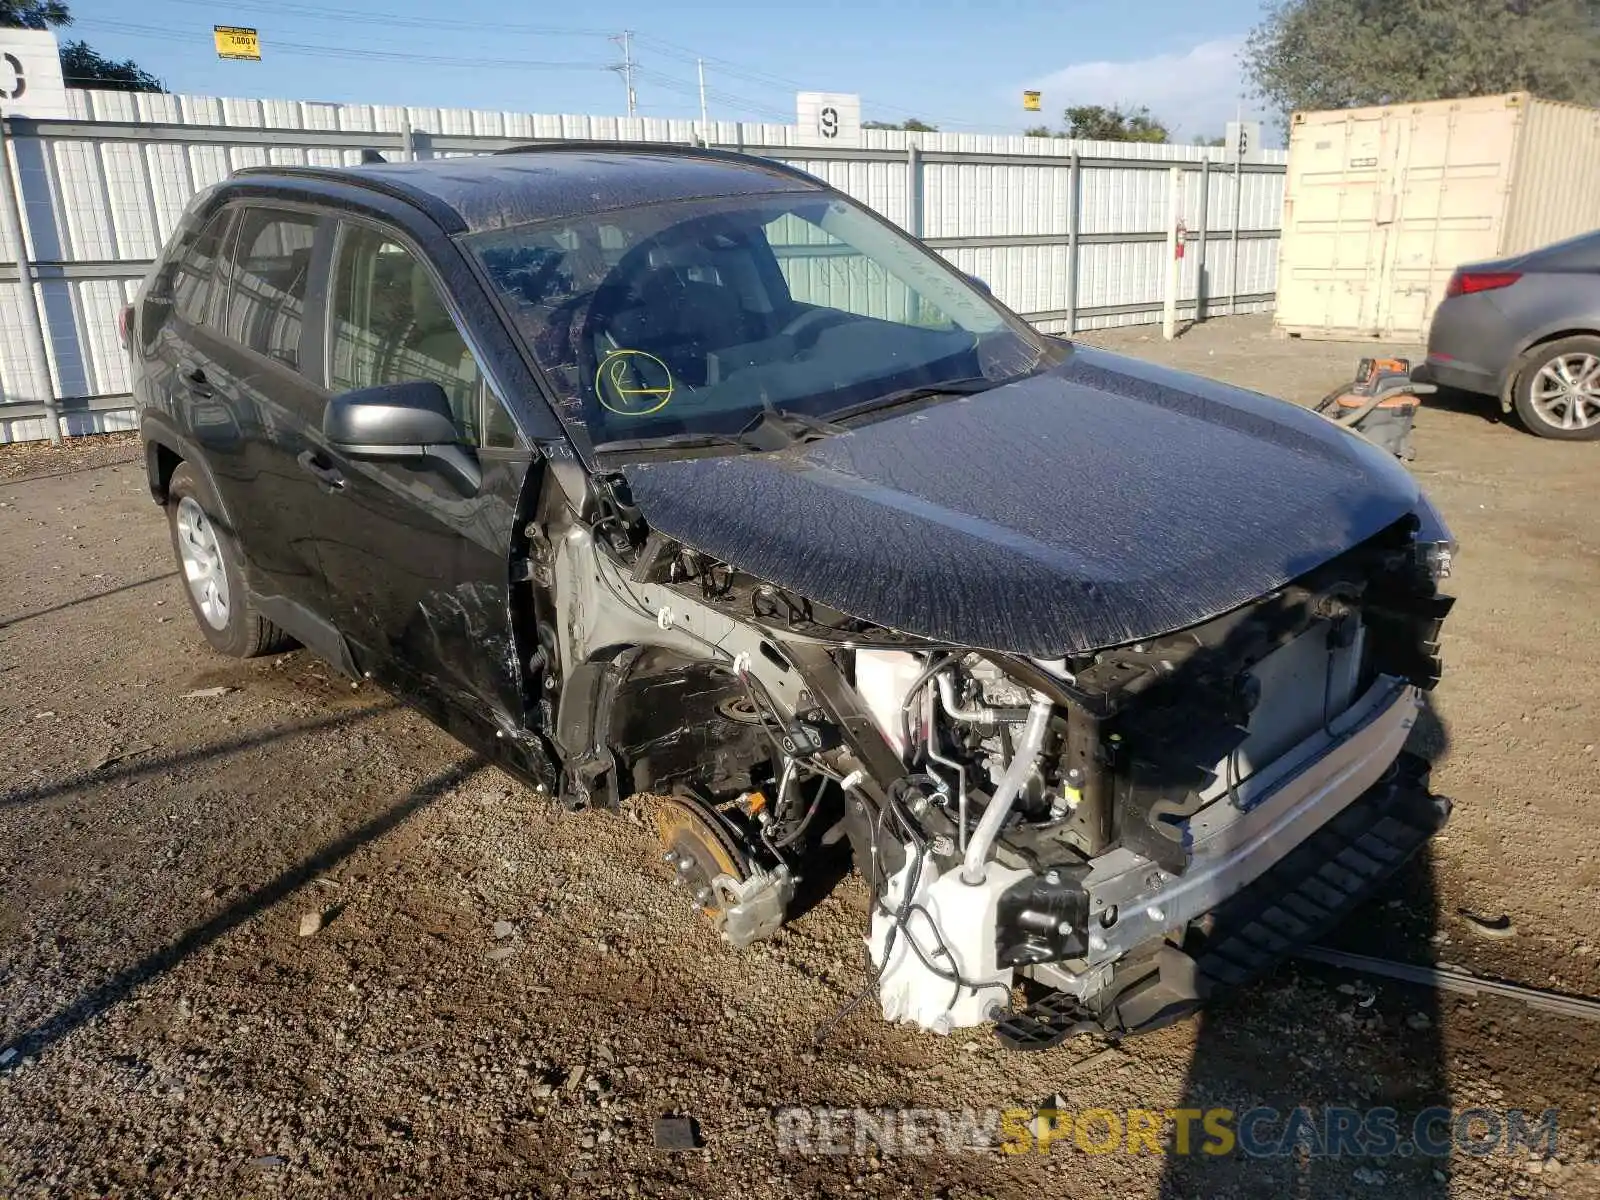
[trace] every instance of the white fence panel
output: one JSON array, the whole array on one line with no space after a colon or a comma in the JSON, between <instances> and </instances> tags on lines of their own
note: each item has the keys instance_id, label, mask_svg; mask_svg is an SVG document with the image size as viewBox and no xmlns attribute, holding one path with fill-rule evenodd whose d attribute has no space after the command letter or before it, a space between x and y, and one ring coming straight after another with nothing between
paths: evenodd
<instances>
[{"instance_id":1,"label":"white fence panel","mask_svg":"<svg viewBox=\"0 0 1600 1200\"><path fill-rule=\"evenodd\" d=\"M922 233L924 237L995 236L1065 234L1069 227L1072 172L1066 164L1037 166L935 163L928 163L924 169L924 226Z\"/></svg>"},{"instance_id":2,"label":"white fence panel","mask_svg":"<svg viewBox=\"0 0 1600 1200\"><path fill-rule=\"evenodd\" d=\"M1047 312L1067 309L1070 303L1069 248L1064 243L1042 246L1012 246L966 247L940 251L958 268L985 281L999 297L1019 312Z\"/></svg>"}]
</instances>

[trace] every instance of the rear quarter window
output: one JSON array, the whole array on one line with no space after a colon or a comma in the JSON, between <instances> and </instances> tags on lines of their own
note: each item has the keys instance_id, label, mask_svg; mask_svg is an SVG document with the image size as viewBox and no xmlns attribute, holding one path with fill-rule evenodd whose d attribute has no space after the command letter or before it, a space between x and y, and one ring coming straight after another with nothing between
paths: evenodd
<instances>
[{"instance_id":1,"label":"rear quarter window","mask_svg":"<svg viewBox=\"0 0 1600 1200\"><path fill-rule=\"evenodd\" d=\"M172 284L172 299L175 313L192 324L202 325L208 323L217 271L217 263L226 248L226 238L233 216L233 210L225 210L214 215L194 238L182 248L173 265Z\"/></svg>"}]
</instances>

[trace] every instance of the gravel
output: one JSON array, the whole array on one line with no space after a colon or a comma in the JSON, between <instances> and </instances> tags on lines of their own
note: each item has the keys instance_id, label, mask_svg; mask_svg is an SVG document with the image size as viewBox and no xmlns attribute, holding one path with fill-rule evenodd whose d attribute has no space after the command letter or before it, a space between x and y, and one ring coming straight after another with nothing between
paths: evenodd
<instances>
[{"instance_id":1,"label":"gravel","mask_svg":"<svg viewBox=\"0 0 1600 1200\"><path fill-rule=\"evenodd\" d=\"M1112 1051L1106 1066L1072 1071L1108 1048L1091 1038L1043 1055L1007 1055L981 1030L946 1039L883 1023L869 999L819 1049L814 1031L862 986L866 892L853 874L773 940L740 954L721 942L660 874L648 833L622 814L568 812L521 787L370 687L353 688L303 652L240 663L213 656L187 617L162 523L127 441L0 454L0 721L7 752L0 760L0 1195L230 1195L854 1196L1157 1195L1344 1197L1378 1191L1427 1196L1598 1195L1600 1031L1493 999L1437 998L1385 981L1343 995L1331 971L1297 965L1193 1018ZM1426 961L1459 908L1510 915L1517 938L1460 937L1450 953L1473 971L1580 994L1600 991L1592 925L1600 868L1591 799L1600 792L1594 700L1600 566L1593 501L1594 447L1543 443L1449 399L1422 412L1416 468L1461 537L1445 678L1416 737L1442 757L1434 783L1457 802L1447 837L1385 897L1347 924L1342 948ZM946 1109L1049 1105L1059 1093L1074 1108L1390 1104L1408 1113L1431 1103L1561 1109L1560 1169L1522 1155L1372 1161L1083 1153L794 1156L779 1153L774 1114L790 1105ZM1306 400L1322 395L1372 347L1280 342L1257 320L1200 326L1171 347L1129 330L1095 340ZM694 1121L696 1149L658 1150L661 1118ZM226 703L178 698L228 688Z\"/></svg>"}]
</instances>

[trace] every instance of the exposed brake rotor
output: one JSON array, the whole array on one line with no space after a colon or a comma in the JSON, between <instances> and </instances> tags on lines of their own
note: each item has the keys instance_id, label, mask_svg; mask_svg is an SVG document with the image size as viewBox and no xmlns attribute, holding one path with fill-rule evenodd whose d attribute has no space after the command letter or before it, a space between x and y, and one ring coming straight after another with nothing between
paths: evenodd
<instances>
[{"instance_id":1,"label":"exposed brake rotor","mask_svg":"<svg viewBox=\"0 0 1600 1200\"><path fill-rule=\"evenodd\" d=\"M709 803L680 791L671 796L652 796L646 803L663 849L662 861L674 877L674 883L685 888L706 915L715 922L722 917L723 897L715 882L725 876L736 883L743 883L751 875L751 864L727 821Z\"/></svg>"}]
</instances>

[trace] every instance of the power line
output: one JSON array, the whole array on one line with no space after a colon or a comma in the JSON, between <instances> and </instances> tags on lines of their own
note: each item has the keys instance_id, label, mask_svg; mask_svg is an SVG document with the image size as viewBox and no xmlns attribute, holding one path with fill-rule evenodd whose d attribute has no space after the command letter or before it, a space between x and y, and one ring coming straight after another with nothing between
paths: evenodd
<instances>
[{"instance_id":1,"label":"power line","mask_svg":"<svg viewBox=\"0 0 1600 1200\"><path fill-rule=\"evenodd\" d=\"M432 55L370 47L345 47L320 44L288 42L269 37L263 46L269 53L383 62L403 62L434 66L472 69L611 70L613 65L604 62L562 61L545 61ZM96 27L140 37L190 44L203 41L200 36L153 27L112 21L97 21Z\"/></svg>"},{"instance_id":2,"label":"power line","mask_svg":"<svg viewBox=\"0 0 1600 1200\"><path fill-rule=\"evenodd\" d=\"M695 51L666 39L627 31L622 36L606 29L476 22L409 15L389 15L282 0L230 0L236 7L327 22L488 33L501 37L506 35L591 37L623 42L624 63L572 60L490 59L419 53L369 46L354 47L280 40L270 34L264 40L265 49L275 54L382 62L402 62L446 68L505 70L612 70L628 76L645 77L670 90L698 97L698 85L640 66L632 57L631 43L636 40L669 57L693 64L714 64L721 75L791 92L811 90L811 84L747 67L732 60ZM202 36L109 20L95 20L87 24L135 36L193 44ZM794 117L791 109L756 101L724 89L707 87L708 98L787 121ZM946 126L983 129L988 127L862 97L863 103L902 116L924 116ZM216 0L168 0L173 3L216 11ZM630 83L628 90L631 111L638 111L637 99Z\"/></svg>"},{"instance_id":3,"label":"power line","mask_svg":"<svg viewBox=\"0 0 1600 1200\"><path fill-rule=\"evenodd\" d=\"M610 71L614 69L611 64L598 62L463 58L371 49L360 50L274 41L267 44L270 50L314 57L339 58L386 62L403 62L434 66L502 70L581 70Z\"/></svg>"},{"instance_id":4,"label":"power line","mask_svg":"<svg viewBox=\"0 0 1600 1200\"><path fill-rule=\"evenodd\" d=\"M747 98L707 87L705 93L707 99L717 101L723 105L785 120L792 115L786 111L752 101ZM647 76L649 80L676 93L693 98L700 95L698 85L650 72Z\"/></svg>"},{"instance_id":5,"label":"power line","mask_svg":"<svg viewBox=\"0 0 1600 1200\"><path fill-rule=\"evenodd\" d=\"M399 27L456 30L478 29L499 34L524 34L538 36L610 37L613 31L604 29L523 25L495 22L491 24L466 22L456 19L370 13L357 10L272 0L229 0L233 6L266 11L273 15L285 14L318 20ZM168 2L203 8L215 13L217 7L215 0L168 0Z\"/></svg>"},{"instance_id":6,"label":"power line","mask_svg":"<svg viewBox=\"0 0 1600 1200\"><path fill-rule=\"evenodd\" d=\"M787 78L747 69L732 61L708 54L701 54L675 43L650 35L641 35L640 39L672 57L688 62L694 62L701 59L708 63L716 63L726 73L752 81L796 91L810 90L810 86Z\"/></svg>"},{"instance_id":7,"label":"power line","mask_svg":"<svg viewBox=\"0 0 1600 1200\"><path fill-rule=\"evenodd\" d=\"M266 53L379 62L400 62L468 69L533 69L613 71L619 68L610 62L557 61L469 58L386 49L372 46L355 47L285 41L270 37L263 42ZM204 44L202 34L112 20L95 21L95 27L134 36L189 45ZM789 116L787 111L721 89L707 88L706 95L722 103L783 119ZM699 85L632 63L633 73L672 91L698 97Z\"/></svg>"},{"instance_id":8,"label":"power line","mask_svg":"<svg viewBox=\"0 0 1600 1200\"><path fill-rule=\"evenodd\" d=\"M705 95L724 104L781 118L787 120L792 114L787 110L752 100L747 97L716 88L707 85ZM698 97L701 90L698 83L685 80L648 68L636 67L637 73L647 81L691 97Z\"/></svg>"},{"instance_id":9,"label":"power line","mask_svg":"<svg viewBox=\"0 0 1600 1200\"><path fill-rule=\"evenodd\" d=\"M730 60L694 51L684 46L650 35L640 35L639 40L660 52L687 62L693 62L699 59L718 65L722 73L766 86L779 87L795 92L815 90L814 85L765 72L750 69ZM897 113L907 117L920 116L937 120L940 124L979 129L989 128L981 123L966 122L881 102L863 95L862 102L891 113Z\"/></svg>"}]
</instances>

